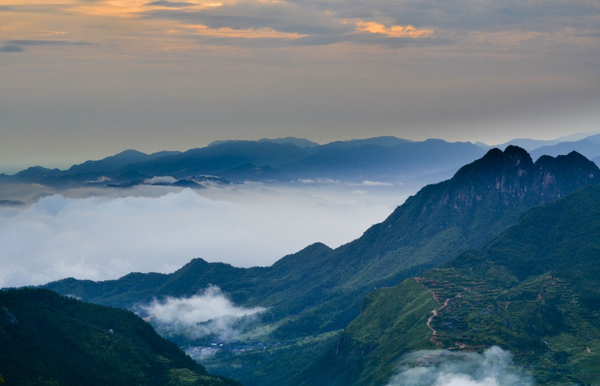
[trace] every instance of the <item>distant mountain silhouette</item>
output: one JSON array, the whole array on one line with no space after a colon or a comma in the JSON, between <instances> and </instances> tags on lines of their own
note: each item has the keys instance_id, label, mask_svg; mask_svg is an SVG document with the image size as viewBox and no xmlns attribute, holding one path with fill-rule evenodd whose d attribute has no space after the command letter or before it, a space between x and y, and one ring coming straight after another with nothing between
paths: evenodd
<instances>
[{"instance_id":1,"label":"distant mountain silhouette","mask_svg":"<svg viewBox=\"0 0 600 386\"><path fill-rule=\"evenodd\" d=\"M405 183L425 175L440 175L446 177L455 169L482 156L485 151L480 147L470 143L451 143L440 140L430 140L415 142L393 137L380 137L365 139L333 142L322 146L302 139L288 137L274 140L266 139L255 141L218 141L204 148L191 149L184 152L160 152L148 155L135 150L127 150L116 155L95 161L87 161L63 171L56 169L52 170L39 167L27 169L12 176L0 176L0 181L38 183L58 188L73 187L84 185L105 186L133 186L137 181L157 176L170 176L180 179L188 179L201 175L209 175L230 179L236 182L250 181L289 182L301 179L316 179L343 180L355 182L380 180Z\"/></svg>"},{"instance_id":2,"label":"distant mountain silhouette","mask_svg":"<svg viewBox=\"0 0 600 386\"><path fill-rule=\"evenodd\" d=\"M494 146L503 150L510 145L517 146L523 148L529 152L531 152L542 147L551 147L563 142L574 142L583 140L587 138L591 138L600 134L599 132L588 132L586 133L578 133L564 136L551 140L538 140L526 138L521 138L513 139L505 143ZM544 153L544 154L556 156L556 155L565 154L576 149L571 149L565 153L556 154ZM532 155L533 160L539 157Z\"/></svg>"},{"instance_id":3,"label":"distant mountain silhouette","mask_svg":"<svg viewBox=\"0 0 600 386\"><path fill-rule=\"evenodd\" d=\"M163 151L151 154L144 153L130 149L109 157L96 161L87 161L81 164L74 165L64 172L63 174L68 175L90 173L103 173L116 171L132 163L137 163L157 159L166 156L180 154L180 152L174 151Z\"/></svg>"},{"instance_id":4,"label":"distant mountain silhouette","mask_svg":"<svg viewBox=\"0 0 600 386\"><path fill-rule=\"evenodd\" d=\"M276 139L263 138L255 142L269 142L281 144L291 144L303 148L308 147L306 148L321 146L317 143L308 140L303 138L289 137L282 138L274 138ZM229 142L252 142L254 141L232 140L224 140L220 141L214 141L207 146L213 146L218 145Z\"/></svg>"},{"instance_id":5,"label":"distant mountain silhouette","mask_svg":"<svg viewBox=\"0 0 600 386\"><path fill-rule=\"evenodd\" d=\"M571 142L563 142L550 146L546 146L536 149L531 152L532 158L536 159L543 155L557 156L567 154L573 151L575 151L590 159L592 159L600 156L600 135L595 135L579 141Z\"/></svg>"}]
</instances>

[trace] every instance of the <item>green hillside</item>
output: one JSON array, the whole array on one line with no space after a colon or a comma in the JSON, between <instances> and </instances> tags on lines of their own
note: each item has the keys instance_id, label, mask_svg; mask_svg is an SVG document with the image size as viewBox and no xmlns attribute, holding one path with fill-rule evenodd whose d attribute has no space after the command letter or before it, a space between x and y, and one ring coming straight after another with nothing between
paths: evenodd
<instances>
[{"instance_id":1,"label":"green hillside","mask_svg":"<svg viewBox=\"0 0 600 386\"><path fill-rule=\"evenodd\" d=\"M576 153L554 158L543 156L534 164L528 153L518 147L510 146L504 151L492 149L483 158L461 168L452 179L426 187L395 210L385 221L370 228L359 239L333 250L322 244L314 244L295 254L287 256L269 267L243 269L220 263L208 263L201 259L195 259L173 274L130 274L118 280L97 283L72 279L51 283L46 287L61 293L75 295L87 301L127 308L165 296L191 296L213 284L219 286L237 305L266 307L270 310L262 318L271 339L289 341L298 338L327 333L345 328L358 314L365 297L376 288L391 286L409 277L421 275L431 268L438 267L461 252L482 246L509 226L513 225L525 211L535 206L555 201L585 186L599 182L600 171L595 164ZM248 385L265 379L249 375L238 378ZM233 375L233 369L210 367L226 375ZM293 366L295 371L309 362ZM284 374L278 381L286 378L289 374ZM272 361L280 360L275 354Z\"/></svg>"},{"instance_id":2,"label":"green hillside","mask_svg":"<svg viewBox=\"0 0 600 386\"><path fill-rule=\"evenodd\" d=\"M74 295L91 302L128 308L157 296L190 296L212 284L220 286L235 302L250 306L260 305L271 308L271 321L282 320L277 333L284 337L331 331L344 327L357 315L362 300L374 288L393 285L408 277L422 274L428 269L438 266L464 250L482 245L510 225L514 224L522 213L531 207L553 201L600 179L600 171L595 164L576 153L557 157L541 157L535 165L528 154L520 148L510 146L503 152L494 148L481 159L460 169L452 179L426 187L395 210L385 221L370 228L358 239L335 250L318 243L278 261L272 267L244 269L220 263L209 263L197 258L172 275L146 274L132 274L115 281L95 282L70 279L48 284L47 287L61 293Z\"/></svg>"},{"instance_id":3,"label":"green hillside","mask_svg":"<svg viewBox=\"0 0 600 386\"><path fill-rule=\"evenodd\" d=\"M524 215L516 226L510 228L481 249L464 253L442 267L434 269L415 279L409 279L394 287L376 291L367 298L361 315L348 326L337 347L328 352L297 380L298 385L383 385L393 375L401 355L416 349L447 349L455 351L480 351L495 344L515 354L516 362L530 371L541 385L600 385L600 237L600 186L592 186L554 203L532 209ZM355 369L351 376L341 369Z\"/></svg>"},{"instance_id":4,"label":"green hillside","mask_svg":"<svg viewBox=\"0 0 600 386\"><path fill-rule=\"evenodd\" d=\"M156 385L185 386L232 386L240 384L226 379L209 376L204 368L187 356L174 344L158 336L151 326L129 311L84 303L75 299L63 297L48 290L31 289L0 291L0 373L6 385L91 386L98 385L147 386Z\"/></svg>"}]
</instances>

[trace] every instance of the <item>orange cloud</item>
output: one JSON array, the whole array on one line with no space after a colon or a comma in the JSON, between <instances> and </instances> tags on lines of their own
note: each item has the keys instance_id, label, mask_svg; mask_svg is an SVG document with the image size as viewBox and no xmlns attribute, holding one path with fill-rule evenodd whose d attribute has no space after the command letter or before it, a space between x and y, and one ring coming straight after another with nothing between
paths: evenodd
<instances>
[{"instance_id":1,"label":"orange cloud","mask_svg":"<svg viewBox=\"0 0 600 386\"><path fill-rule=\"evenodd\" d=\"M269 38L292 39L296 39L308 36L295 33L290 33L278 31L271 28L249 29L235 29L227 27L214 29L203 25L187 25L186 27L195 30L200 35L209 36L245 38Z\"/></svg>"},{"instance_id":2,"label":"orange cloud","mask_svg":"<svg viewBox=\"0 0 600 386\"><path fill-rule=\"evenodd\" d=\"M390 27L387 27L380 23L369 21L370 22L358 21L353 24L355 24L359 32L363 32L383 35L391 37L404 38L413 38L428 37L432 35L434 31L431 29L418 29L410 25L404 26L398 25L394 25Z\"/></svg>"}]
</instances>

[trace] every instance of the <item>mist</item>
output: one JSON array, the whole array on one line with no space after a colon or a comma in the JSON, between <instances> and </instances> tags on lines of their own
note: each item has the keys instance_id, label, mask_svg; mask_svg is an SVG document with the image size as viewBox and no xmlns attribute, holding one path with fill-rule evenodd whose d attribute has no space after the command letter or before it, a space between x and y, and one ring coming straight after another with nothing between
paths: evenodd
<instances>
[{"instance_id":1,"label":"mist","mask_svg":"<svg viewBox=\"0 0 600 386\"><path fill-rule=\"evenodd\" d=\"M209 286L206 290L192 297L178 298L168 297L161 301L155 300L148 305L140 305L139 309L162 331L172 330L193 339L209 336L215 336L221 341L230 341L236 339L241 333L245 325L255 320L268 309L261 307L250 308L236 307L218 286Z\"/></svg>"},{"instance_id":2,"label":"mist","mask_svg":"<svg viewBox=\"0 0 600 386\"><path fill-rule=\"evenodd\" d=\"M527 372L515 365L511 353L497 346L493 346L480 353L453 352L446 350L430 350L420 351L409 354L403 358L399 373L391 379L387 386L516 386L529 386L534 385L534 380Z\"/></svg>"},{"instance_id":3,"label":"mist","mask_svg":"<svg viewBox=\"0 0 600 386\"><path fill-rule=\"evenodd\" d=\"M36 285L68 277L96 280L115 279L131 272L173 272L197 256L212 262L224 262L243 267L268 265L315 242L323 242L333 248L357 238L372 224L383 221L406 197L397 187L365 186L344 186L333 184L299 184L295 186L276 186L257 184L246 184L197 190L155 186L140 187L135 189L95 189L75 190L48 195L36 191L39 198L32 199L33 204L14 207L0 207L0 245L4 246L0 259L0 287Z\"/></svg>"}]
</instances>

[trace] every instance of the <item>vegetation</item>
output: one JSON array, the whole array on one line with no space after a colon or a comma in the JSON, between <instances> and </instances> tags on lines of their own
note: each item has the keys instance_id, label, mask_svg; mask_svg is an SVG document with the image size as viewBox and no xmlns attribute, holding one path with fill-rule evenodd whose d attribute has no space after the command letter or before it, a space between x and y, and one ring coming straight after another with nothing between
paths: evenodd
<instances>
[{"instance_id":1,"label":"vegetation","mask_svg":"<svg viewBox=\"0 0 600 386\"><path fill-rule=\"evenodd\" d=\"M50 283L47 287L64 294L72 294L88 301L127 308L141 302L149 302L153 297L174 296L190 296L212 284L218 285L237 303L246 306L263 306L270 310L262 319L272 331L271 338L285 341L340 330L358 316L365 297L375 289L394 285L409 277L420 276L468 249L481 247L508 227L516 223L524 212L535 206L552 202L600 179L600 171L595 164L576 153L557 157L541 157L535 164L523 149L509 146L504 152L494 148L481 159L460 169L451 180L426 187L395 210L385 221L370 228L359 239L333 250L322 244L314 244L297 253L283 258L270 267L243 269L220 263L208 263L201 259L195 259L173 274L130 274L118 280L97 283L71 279ZM285 361L286 354L280 350L265 356L264 360ZM497 265L491 275L519 280ZM251 383L255 379L251 372L239 371L240 380ZM394 359L380 357L381 368L390 369ZM594 289L584 301L595 305ZM354 353L369 352L369 344ZM296 371L300 366L284 367ZM231 374L230 369L218 370ZM303 356L299 347L296 355ZM356 365L352 371L361 372Z\"/></svg>"},{"instance_id":2,"label":"vegetation","mask_svg":"<svg viewBox=\"0 0 600 386\"><path fill-rule=\"evenodd\" d=\"M301 338L290 341L268 342L263 349L241 352L221 351L213 357L204 359L203 362L209 371L235 379L243 379L244 386L279 386L289 383L290 374L297 374L304 370L310 365L331 346L336 342L341 333L336 331L315 336Z\"/></svg>"},{"instance_id":3,"label":"vegetation","mask_svg":"<svg viewBox=\"0 0 600 386\"><path fill-rule=\"evenodd\" d=\"M8 385L59 385L63 386L96 385L132 385L149 386L154 385L233 386L239 383L227 379L209 376L204 368L187 356L172 343L158 336L151 326L129 311L89 304L70 298L63 297L48 290L34 289L0 291L0 369Z\"/></svg>"},{"instance_id":4,"label":"vegetation","mask_svg":"<svg viewBox=\"0 0 600 386\"><path fill-rule=\"evenodd\" d=\"M532 209L519 222L481 249L464 253L440 268L434 269L415 279L409 279L392 288L375 291L366 300L361 315L348 326L345 337L339 340L336 355L330 350L310 369L305 372L297 384L316 385L381 385L394 374L395 365L405 352L420 348L439 349L443 348L456 351L480 351L492 345L498 345L513 352L519 364L529 369L541 385L598 385L600 377L600 261L600 186L592 186L555 203ZM341 369L354 368L351 376ZM325 373L330 379L321 383Z\"/></svg>"},{"instance_id":5,"label":"vegetation","mask_svg":"<svg viewBox=\"0 0 600 386\"><path fill-rule=\"evenodd\" d=\"M451 180L426 187L399 207L383 222L368 229L362 237L335 250L317 243L293 255L287 256L270 267L243 269L220 263L209 263L197 258L172 275L146 274L130 274L118 280L98 283L68 279L46 285L61 294L70 294L95 303L130 308L140 302L150 301L153 297L172 296L190 296L212 284L219 286L237 302L247 306L265 306L271 309L269 322L281 321L275 334L284 339L337 330L344 327L357 315L363 298L375 288L394 285L405 278L422 274L427 270L441 264L467 249L483 245L508 226L514 224L522 213L533 206L554 201L582 187L600 181L600 171L594 163L575 153L555 158L542 157L534 164L528 154L520 148L510 146L503 152L495 148L481 159L460 169Z\"/></svg>"}]
</instances>

